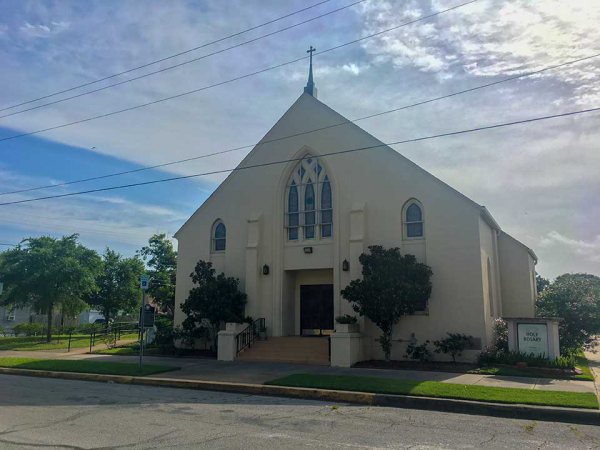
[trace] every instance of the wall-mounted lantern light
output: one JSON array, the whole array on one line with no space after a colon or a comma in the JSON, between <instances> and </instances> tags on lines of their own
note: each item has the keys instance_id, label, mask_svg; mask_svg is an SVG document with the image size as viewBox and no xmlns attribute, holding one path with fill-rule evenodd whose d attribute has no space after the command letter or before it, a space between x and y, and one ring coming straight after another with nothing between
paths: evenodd
<instances>
[{"instance_id":1,"label":"wall-mounted lantern light","mask_svg":"<svg viewBox=\"0 0 600 450\"><path fill-rule=\"evenodd\" d=\"M350 266L349 262L345 259L344 260L342 263L342 270L345 271L349 271Z\"/></svg>"},{"instance_id":2,"label":"wall-mounted lantern light","mask_svg":"<svg viewBox=\"0 0 600 450\"><path fill-rule=\"evenodd\" d=\"M312 254L313 252L313 248L311 247L304 247L303 250L305 254Z\"/></svg>"},{"instance_id":3,"label":"wall-mounted lantern light","mask_svg":"<svg viewBox=\"0 0 600 450\"><path fill-rule=\"evenodd\" d=\"M263 266L262 271L263 275L268 275L270 270L269 266L266 264L264 265Z\"/></svg>"}]
</instances>

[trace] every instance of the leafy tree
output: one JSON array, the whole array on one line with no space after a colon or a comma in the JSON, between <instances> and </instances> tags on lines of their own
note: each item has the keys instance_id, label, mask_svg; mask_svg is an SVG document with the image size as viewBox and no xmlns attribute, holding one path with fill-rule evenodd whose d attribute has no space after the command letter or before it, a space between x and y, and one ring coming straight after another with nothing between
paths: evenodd
<instances>
[{"instance_id":1,"label":"leafy tree","mask_svg":"<svg viewBox=\"0 0 600 450\"><path fill-rule=\"evenodd\" d=\"M549 280L536 273L536 288L538 295L540 294L549 286L550 282Z\"/></svg>"},{"instance_id":2,"label":"leafy tree","mask_svg":"<svg viewBox=\"0 0 600 450\"><path fill-rule=\"evenodd\" d=\"M138 253L147 264L151 281L147 292L156 302L160 306L161 310L172 317L174 312L176 276L177 252L174 250L172 242L167 238L166 234L155 234L149 240L148 246L144 246Z\"/></svg>"},{"instance_id":3,"label":"leafy tree","mask_svg":"<svg viewBox=\"0 0 600 450\"><path fill-rule=\"evenodd\" d=\"M559 332L561 353L565 355L573 352L591 343L594 335L600 333L600 277L588 274L565 274L560 276L541 293L537 301L537 315L548 317L560 317Z\"/></svg>"},{"instance_id":4,"label":"leafy tree","mask_svg":"<svg viewBox=\"0 0 600 450\"><path fill-rule=\"evenodd\" d=\"M181 305L181 309L188 316L182 323L183 328L189 332L202 327L205 320L210 324L211 340L214 349L217 333L221 322L242 322L244 318L244 311L247 295L239 290L239 280L232 277L226 277L224 273L216 275L211 263L200 260L196 266L194 272L190 275L195 286L191 289L187 300Z\"/></svg>"},{"instance_id":5,"label":"leafy tree","mask_svg":"<svg viewBox=\"0 0 600 450\"><path fill-rule=\"evenodd\" d=\"M57 239L47 236L26 239L13 249L3 252L0 261L0 276L6 290L2 297L3 304L20 307L29 306L47 315L47 341L51 342L52 330L52 317L56 308L66 307L70 312L79 312L87 306L82 299L96 290L95 279L100 269L101 261L97 253L85 247L78 242L78 234Z\"/></svg>"},{"instance_id":6,"label":"leafy tree","mask_svg":"<svg viewBox=\"0 0 600 450\"><path fill-rule=\"evenodd\" d=\"M101 269L96 279L98 289L87 297L87 302L101 311L107 321L115 317L121 311L128 313L132 312L139 303L140 299L140 292L139 283L140 277L144 272L144 265L142 261L136 257L130 258L124 258L118 253L108 247L102 257Z\"/></svg>"},{"instance_id":7,"label":"leafy tree","mask_svg":"<svg viewBox=\"0 0 600 450\"><path fill-rule=\"evenodd\" d=\"M378 340L385 355L386 361L390 359L393 325L397 323L403 315L411 314L418 308L426 303L430 296L432 286L430 279L432 272L429 266L417 262L414 255L401 255L398 248L385 249L381 246L370 246L368 254L363 253L359 259L362 266L362 279L353 280L341 293L344 298L351 303L354 311L367 317L381 329L382 333Z\"/></svg>"}]
</instances>

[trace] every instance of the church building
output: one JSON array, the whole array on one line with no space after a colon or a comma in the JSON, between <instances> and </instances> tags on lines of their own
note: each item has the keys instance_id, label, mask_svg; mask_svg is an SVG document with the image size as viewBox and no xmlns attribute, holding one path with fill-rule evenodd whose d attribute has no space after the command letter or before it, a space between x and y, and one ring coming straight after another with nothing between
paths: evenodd
<instances>
[{"instance_id":1,"label":"church building","mask_svg":"<svg viewBox=\"0 0 600 450\"><path fill-rule=\"evenodd\" d=\"M270 348L265 346L263 359L308 362L311 358L294 359L295 353L316 354L328 339L315 336L337 335L335 317L346 314L356 315L340 292L351 280L362 277L359 257L371 245L400 248L402 254L411 254L433 269L431 298L412 315L403 317L394 328L392 359L403 359L407 343L431 341L446 337L448 332L473 335L473 348L463 354L463 359L474 359L484 346L491 344L494 319L501 317L534 317L536 255L532 250L502 230L489 211L409 160L318 100L313 80L311 60L308 83L302 94L256 146L175 234L178 241L178 257L175 323L180 324L185 317L179 306L185 301L192 286L190 275L199 260L211 261L217 272L238 278L242 289L247 295L246 314L255 319L264 318ZM381 359L383 354L377 341L381 331L367 319L359 317L360 330L351 334L358 344L353 360Z\"/></svg>"}]
</instances>

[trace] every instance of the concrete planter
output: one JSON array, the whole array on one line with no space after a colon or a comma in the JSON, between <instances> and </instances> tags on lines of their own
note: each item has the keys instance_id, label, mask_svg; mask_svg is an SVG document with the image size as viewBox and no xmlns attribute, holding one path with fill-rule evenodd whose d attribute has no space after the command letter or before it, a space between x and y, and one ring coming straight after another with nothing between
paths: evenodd
<instances>
[{"instance_id":1,"label":"concrete planter","mask_svg":"<svg viewBox=\"0 0 600 450\"><path fill-rule=\"evenodd\" d=\"M356 333L360 331L360 326L358 323L352 324L342 324L336 323L335 330L338 333Z\"/></svg>"}]
</instances>

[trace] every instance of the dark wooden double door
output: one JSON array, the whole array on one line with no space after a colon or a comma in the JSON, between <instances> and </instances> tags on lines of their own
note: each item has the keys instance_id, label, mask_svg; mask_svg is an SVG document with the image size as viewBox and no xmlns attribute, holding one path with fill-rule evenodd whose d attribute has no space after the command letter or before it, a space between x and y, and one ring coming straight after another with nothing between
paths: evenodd
<instances>
[{"instance_id":1,"label":"dark wooden double door","mask_svg":"<svg viewBox=\"0 0 600 450\"><path fill-rule=\"evenodd\" d=\"M320 285L300 285L300 326L302 335L322 335L331 334L334 328L333 288L333 284L324 284Z\"/></svg>"}]
</instances>

